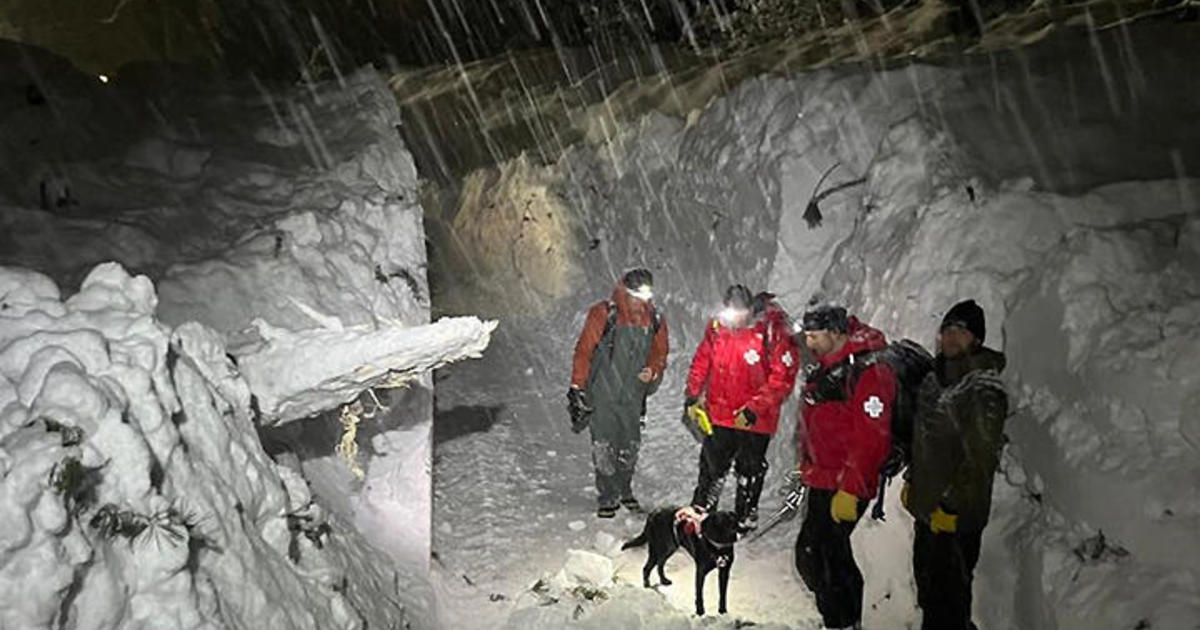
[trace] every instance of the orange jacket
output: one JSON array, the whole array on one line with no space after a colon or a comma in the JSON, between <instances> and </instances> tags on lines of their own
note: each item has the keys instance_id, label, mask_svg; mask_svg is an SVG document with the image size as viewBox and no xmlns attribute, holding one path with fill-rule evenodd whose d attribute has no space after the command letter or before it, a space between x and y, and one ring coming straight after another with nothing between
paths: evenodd
<instances>
[{"instance_id":1,"label":"orange jacket","mask_svg":"<svg viewBox=\"0 0 1200 630\"><path fill-rule=\"evenodd\" d=\"M590 308L582 331L578 339L574 352L571 385L582 389L586 388L590 373L593 354L604 333L608 318L608 301L601 301ZM611 300L617 307L616 326L630 326L649 327L653 324L652 309L646 302L630 297L625 287L619 284L613 292ZM660 313L660 326L657 333L652 340L645 366L653 371L653 380L660 380L665 370L669 347L667 323Z\"/></svg>"}]
</instances>

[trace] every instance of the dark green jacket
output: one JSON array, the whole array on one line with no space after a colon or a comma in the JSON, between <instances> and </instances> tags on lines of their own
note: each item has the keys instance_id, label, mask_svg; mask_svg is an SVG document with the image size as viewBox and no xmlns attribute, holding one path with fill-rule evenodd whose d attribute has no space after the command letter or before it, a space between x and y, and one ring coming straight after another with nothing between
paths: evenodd
<instances>
[{"instance_id":1,"label":"dark green jacket","mask_svg":"<svg viewBox=\"0 0 1200 630\"><path fill-rule=\"evenodd\" d=\"M934 367L921 386L914 426L912 460L909 472L909 509L919 521L927 524L933 511L941 504L944 511L958 515L958 529L980 531L987 523L990 510L993 479L1004 443L1004 423L1008 413L1007 395L999 375L1006 365L1003 353L982 347L967 357L948 359L939 354Z\"/></svg>"}]
</instances>

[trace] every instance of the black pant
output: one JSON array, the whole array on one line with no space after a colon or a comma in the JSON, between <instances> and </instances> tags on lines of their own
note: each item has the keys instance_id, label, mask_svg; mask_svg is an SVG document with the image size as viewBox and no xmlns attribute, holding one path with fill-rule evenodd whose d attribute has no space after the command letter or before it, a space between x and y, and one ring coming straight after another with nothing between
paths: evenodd
<instances>
[{"instance_id":1,"label":"black pant","mask_svg":"<svg viewBox=\"0 0 1200 630\"><path fill-rule=\"evenodd\" d=\"M832 519L831 504L835 491L810 488L804 520L795 545L795 566L806 585L814 594L826 628L844 628L861 621L863 593L863 578L854 558L851 546L850 537L858 521L837 523ZM858 500L858 513L860 518L867 507L867 501Z\"/></svg>"},{"instance_id":2,"label":"black pant","mask_svg":"<svg viewBox=\"0 0 1200 630\"><path fill-rule=\"evenodd\" d=\"M971 611L973 572L979 558L982 531L970 531L934 534L927 524L917 521L914 539L913 562L918 602L923 611L922 630L971 630Z\"/></svg>"},{"instance_id":3,"label":"black pant","mask_svg":"<svg viewBox=\"0 0 1200 630\"><path fill-rule=\"evenodd\" d=\"M720 496L726 474L733 463L738 477L737 510L739 518L744 518L752 512L756 513L758 500L767 469L766 453L771 437L770 435L718 426L713 426L713 433L705 438L700 456L698 481L693 496L693 505L704 507L710 511L715 510Z\"/></svg>"}]
</instances>

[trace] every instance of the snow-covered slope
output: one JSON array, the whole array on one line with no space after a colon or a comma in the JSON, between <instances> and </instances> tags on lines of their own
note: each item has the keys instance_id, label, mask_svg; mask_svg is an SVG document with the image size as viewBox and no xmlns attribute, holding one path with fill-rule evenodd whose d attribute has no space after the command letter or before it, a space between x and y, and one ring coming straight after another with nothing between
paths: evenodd
<instances>
[{"instance_id":1,"label":"snow-covered slope","mask_svg":"<svg viewBox=\"0 0 1200 630\"><path fill-rule=\"evenodd\" d=\"M128 74L103 85L44 52L7 43L0 46L4 69L0 84L11 97L0 117L7 166L0 172L0 221L5 226L1 260L42 270L67 286L74 286L94 264L114 259L154 276L161 298L159 313L165 322L201 321L226 334L235 345L254 338L253 317L293 331L318 326L305 309L337 317L350 326L397 320L409 325L428 322L429 299L425 279L424 235L412 161L395 129L400 121L396 103L376 72L366 68L335 82L283 88L181 75Z\"/></svg>"}]
</instances>

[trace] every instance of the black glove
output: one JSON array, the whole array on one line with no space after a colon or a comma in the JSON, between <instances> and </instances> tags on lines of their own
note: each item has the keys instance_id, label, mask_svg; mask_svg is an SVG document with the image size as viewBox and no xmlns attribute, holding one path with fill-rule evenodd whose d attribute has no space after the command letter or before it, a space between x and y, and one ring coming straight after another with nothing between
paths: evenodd
<instances>
[{"instance_id":1,"label":"black glove","mask_svg":"<svg viewBox=\"0 0 1200 630\"><path fill-rule=\"evenodd\" d=\"M683 407L685 412L690 408L697 403L699 399L697 397L687 396L686 395Z\"/></svg>"},{"instance_id":2,"label":"black glove","mask_svg":"<svg viewBox=\"0 0 1200 630\"><path fill-rule=\"evenodd\" d=\"M568 407L573 432L578 433L587 427L590 419L590 415L594 410L585 391L572 387L567 391Z\"/></svg>"},{"instance_id":3,"label":"black glove","mask_svg":"<svg viewBox=\"0 0 1200 630\"><path fill-rule=\"evenodd\" d=\"M747 407L744 407L739 410L735 417L735 425L741 428L749 428L754 426L757 421L757 415L752 410Z\"/></svg>"}]
</instances>

